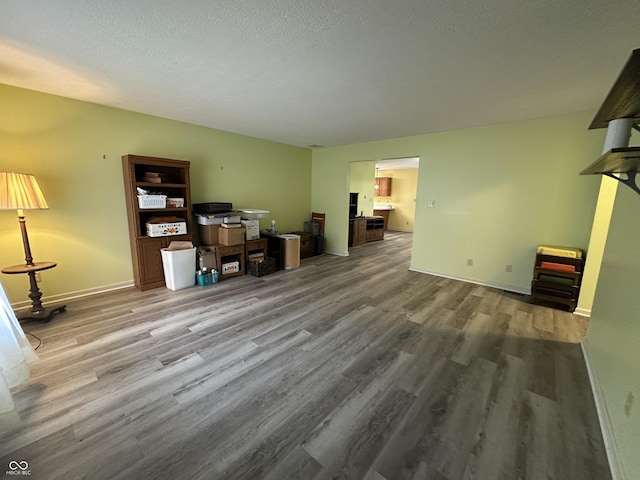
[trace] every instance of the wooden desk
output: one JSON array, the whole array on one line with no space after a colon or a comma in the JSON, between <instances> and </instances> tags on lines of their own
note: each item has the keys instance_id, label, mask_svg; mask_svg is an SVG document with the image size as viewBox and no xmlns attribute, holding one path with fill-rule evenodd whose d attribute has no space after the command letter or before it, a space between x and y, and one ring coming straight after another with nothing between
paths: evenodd
<instances>
[{"instance_id":1,"label":"wooden desk","mask_svg":"<svg viewBox=\"0 0 640 480\"><path fill-rule=\"evenodd\" d=\"M3 274L28 274L30 282L30 290L29 297L32 301L32 307L30 311L25 314L18 315L20 320L30 320L35 319L44 322L50 321L51 317L57 313L66 311L66 305L61 306L51 309L44 308L41 301L42 294L37 284L35 272L37 272L53 268L57 265L55 262L35 262L30 265L26 264L7 267L1 270Z\"/></svg>"}]
</instances>

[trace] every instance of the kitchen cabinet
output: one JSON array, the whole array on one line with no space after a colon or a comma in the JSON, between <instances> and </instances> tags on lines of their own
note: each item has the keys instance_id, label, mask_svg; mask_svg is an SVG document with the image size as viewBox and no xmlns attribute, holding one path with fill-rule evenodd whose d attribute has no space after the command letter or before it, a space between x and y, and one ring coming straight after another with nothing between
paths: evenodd
<instances>
[{"instance_id":1,"label":"kitchen cabinet","mask_svg":"<svg viewBox=\"0 0 640 480\"><path fill-rule=\"evenodd\" d=\"M392 177L376 177L375 180L374 192L374 196L391 196L391 185Z\"/></svg>"},{"instance_id":2,"label":"kitchen cabinet","mask_svg":"<svg viewBox=\"0 0 640 480\"><path fill-rule=\"evenodd\" d=\"M161 253L161 249L168 247L171 241L192 241L193 223L191 212L190 181L189 172L190 162L186 161L127 154L122 157L123 173L130 242L135 286L140 290L145 290L165 286ZM147 236L146 223L150 218L163 216L178 217L186 223L186 234L155 237ZM140 208L137 187L165 195L170 198L183 198L183 207ZM149 176L150 172L157 177L153 178ZM155 179L159 182L151 181Z\"/></svg>"}]
</instances>

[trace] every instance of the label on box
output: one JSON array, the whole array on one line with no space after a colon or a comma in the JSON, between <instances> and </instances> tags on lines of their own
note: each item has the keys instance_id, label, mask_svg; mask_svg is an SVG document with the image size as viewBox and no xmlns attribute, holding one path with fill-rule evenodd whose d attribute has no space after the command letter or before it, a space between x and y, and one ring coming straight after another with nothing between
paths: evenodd
<instances>
[{"instance_id":1,"label":"label on box","mask_svg":"<svg viewBox=\"0 0 640 480\"><path fill-rule=\"evenodd\" d=\"M177 235L187 234L186 222L178 222L174 223L146 223L147 231L147 236L154 237Z\"/></svg>"},{"instance_id":2,"label":"label on box","mask_svg":"<svg viewBox=\"0 0 640 480\"><path fill-rule=\"evenodd\" d=\"M227 274L236 273L239 271L239 267L240 265L238 261L232 261L234 262L223 263L221 267L223 275Z\"/></svg>"}]
</instances>

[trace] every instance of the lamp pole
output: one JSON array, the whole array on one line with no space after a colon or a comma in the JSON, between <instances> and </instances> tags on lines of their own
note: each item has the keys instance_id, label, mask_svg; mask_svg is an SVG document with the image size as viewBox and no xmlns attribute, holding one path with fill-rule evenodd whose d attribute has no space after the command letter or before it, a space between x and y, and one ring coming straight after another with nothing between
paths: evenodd
<instances>
[{"instance_id":1,"label":"lamp pole","mask_svg":"<svg viewBox=\"0 0 640 480\"><path fill-rule=\"evenodd\" d=\"M29 240L27 231L26 226L26 222L23 209L18 209L17 211L22 237L25 255L26 265L31 266L33 265L33 260L30 248Z\"/></svg>"}]
</instances>

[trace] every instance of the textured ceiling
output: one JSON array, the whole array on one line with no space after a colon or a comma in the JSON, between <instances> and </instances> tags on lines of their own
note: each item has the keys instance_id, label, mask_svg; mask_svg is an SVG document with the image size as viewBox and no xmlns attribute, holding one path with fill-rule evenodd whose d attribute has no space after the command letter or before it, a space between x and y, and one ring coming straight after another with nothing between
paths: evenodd
<instances>
[{"instance_id":1,"label":"textured ceiling","mask_svg":"<svg viewBox=\"0 0 640 480\"><path fill-rule=\"evenodd\" d=\"M299 146L316 145L331 146L548 116L598 108L632 49L640 47L640 3L636 0L400 0L186 0L181 2L174 0L3 0L0 4L0 82Z\"/></svg>"}]
</instances>

